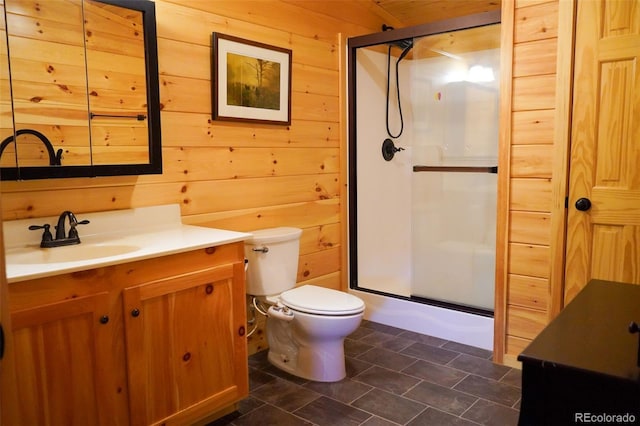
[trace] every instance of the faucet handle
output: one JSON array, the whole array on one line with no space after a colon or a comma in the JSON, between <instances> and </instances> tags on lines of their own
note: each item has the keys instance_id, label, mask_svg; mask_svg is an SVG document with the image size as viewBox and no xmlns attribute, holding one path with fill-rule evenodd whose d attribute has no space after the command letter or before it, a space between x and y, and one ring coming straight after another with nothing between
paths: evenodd
<instances>
[{"instance_id":1,"label":"faucet handle","mask_svg":"<svg viewBox=\"0 0 640 426\"><path fill-rule=\"evenodd\" d=\"M78 238L78 233L76 229L77 224L78 225L83 225L91 223L89 222L91 221L84 219L86 220L71 222L70 224L70 228L68 236L68 238Z\"/></svg>"},{"instance_id":2,"label":"faucet handle","mask_svg":"<svg viewBox=\"0 0 640 426\"><path fill-rule=\"evenodd\" d=\"M33 225L29 226L28 230L35 230L44 229L44 231L42 237L41 245L45 242L52 241L53 237L50 231L50 225L48 224L41 225L43 226Z\"/></svg>"}]
</instances>

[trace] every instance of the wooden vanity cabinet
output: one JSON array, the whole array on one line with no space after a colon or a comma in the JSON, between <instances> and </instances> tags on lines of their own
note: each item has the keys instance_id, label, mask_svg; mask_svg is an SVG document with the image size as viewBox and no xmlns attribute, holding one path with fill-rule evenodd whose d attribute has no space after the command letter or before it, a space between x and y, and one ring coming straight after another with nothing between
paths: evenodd
<instances>
[{"instance_id":1,"label":"wooden vanity cabinet","mask_svg":"<svg viewBox=\"0 0 640 426\"><path fill-rule=\"evenodd\" d=\"M15 339L17 388L20 405L12 414L3 413L5 424L124 425L174 424L188 425L226 408L248 395L248 382L243 243L239 242L200 250L17 283L9 284L9 300Z\"/></svg>"}]
</instances>

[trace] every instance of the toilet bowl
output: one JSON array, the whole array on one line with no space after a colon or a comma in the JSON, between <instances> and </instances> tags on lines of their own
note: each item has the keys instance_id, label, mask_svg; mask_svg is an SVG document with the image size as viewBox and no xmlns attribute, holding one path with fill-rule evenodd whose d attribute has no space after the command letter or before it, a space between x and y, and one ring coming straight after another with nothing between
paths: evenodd
<instances>
[{"instance_id":1,"label":"toilet bowl","mask_svg":"<svg viewBox=\"0 0 640 426\"><path fill-rule=\"evenodd\" d=\"M245 242L245 254L248 260L247 281L247 293L269 305L266 332L269 345L268 360L275 366L293 375L314 381L329 382L339 381L346 376L344 353L344 339L360 326L364 311L364 302L354 295L313 285L295 287L301 229L282 227L253 231L253 237Z\"/></svg>"}]
</instances>

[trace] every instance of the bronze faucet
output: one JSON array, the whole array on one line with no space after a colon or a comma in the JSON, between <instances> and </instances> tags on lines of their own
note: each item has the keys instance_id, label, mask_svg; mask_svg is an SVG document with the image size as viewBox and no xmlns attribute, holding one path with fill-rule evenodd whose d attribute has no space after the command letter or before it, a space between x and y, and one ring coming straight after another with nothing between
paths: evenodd
<instances>
[{"instance_id":1,"label":"bronze faucet","mask_svg":"<svg viewBox=\"0 0 640 426\"><path fill-rule=\"evenodd\" d=\"M78 221L75 215L70 211L65 211L60 214L56 227L56 235L54 240L50 230L50 224L45 224L41 226L35 225L28 226L30 230L44 229L40 247L45 248L57 247L62 246L78 244L81 242L76 228L78 225L91 223L87 220ZM68 235L66 234L65 227L65 222L68 217L70 228Z\"/></svg>"}]
</instances>

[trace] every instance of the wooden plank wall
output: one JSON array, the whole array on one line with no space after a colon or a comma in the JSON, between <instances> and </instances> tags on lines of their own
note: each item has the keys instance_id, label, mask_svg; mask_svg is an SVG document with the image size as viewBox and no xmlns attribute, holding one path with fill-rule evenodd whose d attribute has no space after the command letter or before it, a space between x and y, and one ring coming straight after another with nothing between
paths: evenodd
<instances>
[{"instance_id":1,"label":"wooden plank wall","mask_svg":"<svg viewBox=\"0 0 640 426\"><path fill-rule=\"evenodd\" d=\"M2 216L4 220L55 215L69 208L82 218L81 213L174 203L180 203L184 223L246 231L275 226L294 226L303 228L298 276L299 284L312 283L331 288L341 288L343 268L341 255L343 228L341 208L347 167L340 161L342 148L346 153L346 142L342 136L342 98L340 90L339 38L377 32L384 21L371 11L351 7L341 20L305 9L301 2L279 1L237 1L196 2L185 0L156 0L157 18L164 173L160 175L2 182ZM211 32L219 32L293 50L292 125L287 126L218 122L211 121Z\"/></svg>"},{"instance_id":2,"label":"wooden plank wall","mask_svg":"<svg viewBox=\"0 0 640 426\"><path fill-rule=\"evenodd\" d=\"M566 55L560 57L558 52L564 52L564 35L559 35L559 29L561 2L556 0L511 0L503 2L503 29L511 28L513 34L506 34L513 40L511 46L502 46L512 57L509 70L510 80L504 82L510 92L506 111L503 100L502 164L508 172L501 183L500 210L504 219L499 225L499 237L503 242L498 248L498 257L503 263L498 265L496 288L497 294L494 360L518 367L517 356L544 327L557 312L559 302L554 295L562 285L564 218L564 196L566 177L566 156L568 141L561 133L569 124L564 119L565 110L563 104L570 82L562 81L568 88L557 85L564 73ZM558 68L559 57L563 60L562 67Z\"/></svg>"}]
</instances>

